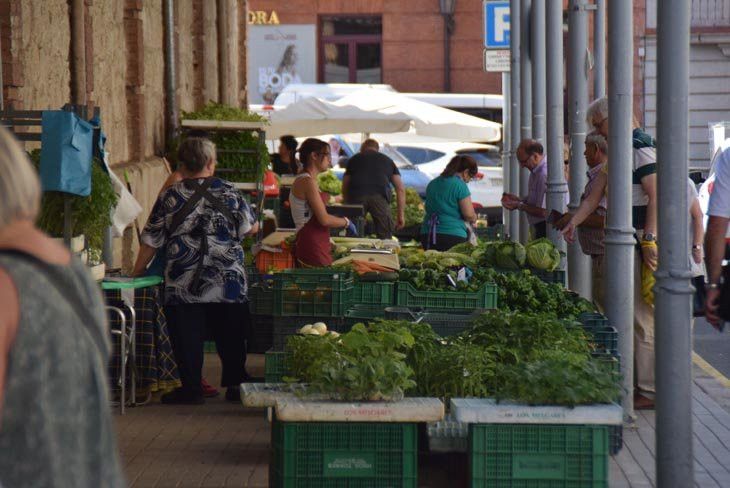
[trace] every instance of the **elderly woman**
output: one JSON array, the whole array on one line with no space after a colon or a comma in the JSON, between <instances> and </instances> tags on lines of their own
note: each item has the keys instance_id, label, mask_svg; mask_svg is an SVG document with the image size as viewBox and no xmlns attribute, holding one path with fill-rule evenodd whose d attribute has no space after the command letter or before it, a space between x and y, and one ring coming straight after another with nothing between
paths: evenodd
<instances>
[{"instance_id":1,"label":"elderly woman","mask_svg":"<svg viewBox=\"0 0 730 488\"><path fill-rule=\"evenodd\" d=\"M181 377L182 387L162 397L162 402L168 404L204 404L201 386L201 373L203 362L203 346L206 327L212 332L223 367L221 385L227 387L226 400L238 401L238 386L247 376L245 370L245 333L250 323L243 249L241 245L244 236L257 232L258 224L249 205L231 184L213 176L216 164L216 150L212 141L202 138L188 138L181 144L178 152L179 170L183 179L169 187L159 195L141 237L142 242L133 275L142 275L157 249L164 248L166 256L165 312L171 332L172 343Z\"/></svg>"},{"instance_id":2,"label":"elderly woman","mask_svg":"<svg viewBox=\"0 0 730 488\"><path fill-rule=\"evenodd\" d=\"M658 254L657 243L657 203L656 152L654 140L639 127L638 121L634 117L632 137L632 221L638 243L637 250L634 254L634 310L636 389L634 397L635 409L652 409L655 389L654 372L654 307L646 301L642 293L643 280L650 279L651 272L656 269ZM608 165L602 170L606 174L581 204L581 206L563 231L567 237L572 236L573 229L593 212L606 188ZM592 102L587 111L587 121L599 133L608 139L609 124L608 100L604 97Z\"/></svg>"},{"instance_id":3,"label":"elderly woman","mask_svg":"<svg viewBox=\"0 0 730 488\"><path fill-rule=\"evenodd\" d=\"M425 218L421 230L421 240L424 248L445 251L458 244L467 241L468 237L466 222L475 224L477 217L472 204L470 191L467 184L478 175L478 167L476 161L469 155L460 155L453 157L442 173L428 184L426 192L426 209Z\"/></svg>"},{"instance_id":4,"label":"elderly woman","mask_svg":"<svg viewBox=\"0 0 730 488\"><path fill-rule=\"evenodd\" d=\"M5 129L0 128L0 480L6 487L120 487L125 486L119 463L109 404L107 370L110 352L109 333L100 291L83 264L74 258L68 250L36 228L33 224L39 209L41 192L38 179L24 151Z\"/></svg>"}]
</instances>

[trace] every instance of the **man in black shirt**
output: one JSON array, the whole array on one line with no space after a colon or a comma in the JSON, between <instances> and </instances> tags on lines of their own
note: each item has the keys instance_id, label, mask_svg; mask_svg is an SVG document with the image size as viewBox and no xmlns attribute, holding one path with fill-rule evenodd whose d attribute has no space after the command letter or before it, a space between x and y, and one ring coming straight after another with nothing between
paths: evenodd
<instances>
[{"instance_id":1,"label":"man in black shirt","mask_svg":"<svg viewBox=\"0 0 730 488\"><path fill-rule=\"evenodd\" d=\"M391 158L379 152L379 143L373 139L367 139L362 143L360 152L348 160L347 167L343 180L343 196L346 204L362 204L366 213L371 213L377 237L381 239L391 239L394 230L403 228L404 224L405 196L405 189L399 171ZM391 185L395 188L397 201L397 221L394 225L390 210L390 200L392 193Z\"/></svg>"}]
</instances>

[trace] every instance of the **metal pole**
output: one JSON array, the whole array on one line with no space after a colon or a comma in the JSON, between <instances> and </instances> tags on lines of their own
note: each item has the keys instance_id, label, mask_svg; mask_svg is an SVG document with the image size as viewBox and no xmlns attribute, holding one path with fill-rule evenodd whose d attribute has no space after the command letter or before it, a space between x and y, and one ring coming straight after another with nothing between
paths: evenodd
<instances>
[{"instance_id":1,"label":"metal pole","mask_svg":"<svg viewBox=\"0 0 730 488\"><path fill-rule=\"evenodd\" d=\"M548 166L547 199L547 212L554 209L562 213L566 212L565 203L565 196L569 191L564 177L563 164L563 30L563 13L562 2L552 1L547 3L546 18L547 78L547 144ZM566 243L558 231L548 224L547 229L550 240L557 246L560 251L566 252ZM561 268L565 268L563 259Z\"/></svg>"},{"instance_id":2,"label":"metal pole","mask_svg":"<svg viewBox=\"0 0 730 488\"><path fill-rule=\"evenodd\" d=\"M521 56L520 60L521 68L520 90L521 108L521 127L520 140L532 137L532 71L530 47L530 37L531 33L530 20L532 0L521 0L521 6L519 20L521 24ZM529 240L529 226L525 212L519 212L520 231L519 236L520 242L524 243ZM530 172L526 169L520 169L520 196L525 197L528 192L528 183ZM515 146L519 145L519 141L515 141ZM516 34L511 31L511 36Z\"/></svg>"},{"instance_id":3,"label":"metal pole","mask_svg":"<svg viewBox=\"0 0 730 488\"><path fill-rule=\"evenodd\" d=\"M448 93L451 92L450 73L450 39L452 27L451 23L453 18L452 15L446 14L442 14L444 21L444 92Z\"/></svg>"},{"instance_id":4,"label":"metal pole","mask_svg":"<svg viewBox=\"0 0 730 488\"><path fill-rule=\"evenodd\" d=\"M166 144L169 149L178 132L178 114L177 93L176 66L174 26L174 0L165 0L164 4L165 26L165 105L166 127Z\"/></svg>"},{"instance_id":5,"label":"metal pole","mask_svg":"<svg viewBox=\"0 0 730 488\"><path fill-rule=\"evenodd\" d=\"M658 127L657 162L658 200L658 228L661 234L655 292L656 434L656 460L657 486L672 488L693 486L692 425L692 347L691 306L693 290L688 258L688 201L686 197L688 165L690 30L691 0L665 0L658 3L657 46L657 115Z\"/></svg>"},{"instance_id":6,"label":"metal pole","mask_svg":"<svg viewBox=\"0 0 730 488\"><path fill-rule=\"evenodd\" d=\"M568 91L570 143L570 199L569 208L572 213L580 206L580 198L586 183L587 165L583 154L583 150L586 133L586 113L588 101L588 77L586 61L588 44L588 0L570 0L568 8L569 35L568 68ZM578 242L568 245L568 268L569 288L587 298L591 298L591 258L583 253Z\"/></svg>"},{"instance_id":7,"label":"metal pole","mask_svg":"<svg viewBox=\"0 0 730 488\"><path fill-rule=\"evenodd\" d=\"M609 161L608 206L605 244L606 248L605 259L610 265L606 266L605 299L606 314L611 324L619 330L619 350L622 358L621 366L624 414L629 419L634 417L633 404L634 312L634 243L632 221L632 159L633 55L633 2L613 1L608 4L608 52L609 134L608 141Z\"/></svg>"},{"instance_id":8,"label":"metal pole","mask_svg":"<svg viewBox=\"0 0 730 488\"><path fill-rule=\"evenodd\" d=\"M502 72L502 92L503 96L502 109L502 150L501 159L503 175L503 187L506 191L510 189L511 184L510 177L512 141L510 128L506 125L511 119L510 113L511 103L511 76L509 72ZM509 210L503 208L502 213L502 220L505 233L509 233L510 223L513 219L512 214Z\"/></svg>"},{"instance_id":9,"label":"metal pole","mask_svg":"<svg viewBox=\"0 0 730 488\"><path fill-rule=\"evenodd\" d=\"M594 19L594 100L606 96L606 75L605 71L606 65L605 61L606 41L606 32L605 28L606 16L606 0L596 0L596 7Z\"/></svg>"},{"instance_id":10,"label":"metal pole","mask_svg":"<svg viewBox=\"0 0 730 488\"><path fill-rule=\"evenodd\" d=\"M530 47L532 62L532 85L533 89L532 112L532 137L545 145L546 127L546 121L545 117L546 113L546 28L545 21L546 9L544 1L535 1L532 6L531 19L531 43Z\"/></svg>"},{"instance_id":11,"label":"metal pole","mask_svg":"<svg viewBox=\"0 0 730 488\"><path fill-rule=\"evenodd\" d=\"M520 170L514 149L520 140L521 90L521 47L520 0L510 0L510 18L515 20L510 22L510 94L511 98L510 119L511 144L509 150L512 155L509 167L510 177L509 181L511 194L520 195ZM510 215L509 232L511 240L520 241L520 219L514 210Z\"/></svg>"}]
</instances>

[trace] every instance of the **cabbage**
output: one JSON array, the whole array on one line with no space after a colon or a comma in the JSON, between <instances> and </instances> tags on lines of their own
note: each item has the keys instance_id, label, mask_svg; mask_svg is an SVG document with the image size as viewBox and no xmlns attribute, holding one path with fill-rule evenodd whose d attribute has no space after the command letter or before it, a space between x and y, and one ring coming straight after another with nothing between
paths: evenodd
<instances>
[{"instance_id":1,"label":"cabbage","mask_svg":"<svg viewBox=\"0 0 730 488\"><path fill-rule=\"evenodd\" d=\"M318 183L319 189L323 192L329 193L331 195L339 195L342 191L342 183L332 171L327 171L318 175Z\"/></svg>"},{"instance_id":2,"label":"cabbage","mask_svg":"<svg viewBox=\"0 0 730 488\"><path fill-rule=\"evenodd\" d=\"M526 257L526 252L524 247L520 243L512 242L502 242L496 245L495 258L495 264L499 267L506 269L519 269L524 265Z\"/></svg>"},{"instance_id":3,"label":"cabbage","mask_svg":"<svg viewBox=\"0 0 730 488\"><path fill-rule=\"evenodd\" d=\"M525 249L527 262L532 267L539 270L552 271L559 266L561 259L560 253L549 239L545 238L541 238L532 241L525 245Z\"/></svg>"}]
</instances>

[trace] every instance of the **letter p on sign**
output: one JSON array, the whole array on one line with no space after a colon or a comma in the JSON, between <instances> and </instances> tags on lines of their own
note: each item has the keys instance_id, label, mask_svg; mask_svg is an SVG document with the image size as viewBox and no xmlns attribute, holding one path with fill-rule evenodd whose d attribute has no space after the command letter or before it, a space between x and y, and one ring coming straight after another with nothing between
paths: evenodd
<instances>
[{"instance_id":1,"label":"letter p on sign","mask_svg":"<svg viewBox=\"0 0 730 488\"><path fill-rule=\"evenodd\" d=\"M510 10L508 1L498 1L484 0L483 4L484 8L484 46L488 49L502 49L509 48L510 40Z\"/></svg>"}]
</instances>

